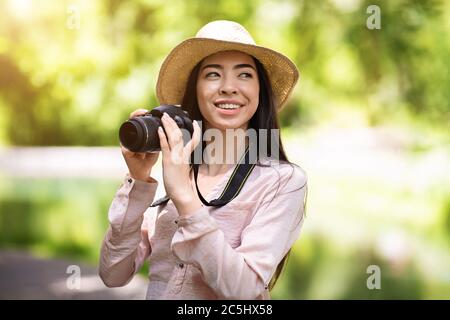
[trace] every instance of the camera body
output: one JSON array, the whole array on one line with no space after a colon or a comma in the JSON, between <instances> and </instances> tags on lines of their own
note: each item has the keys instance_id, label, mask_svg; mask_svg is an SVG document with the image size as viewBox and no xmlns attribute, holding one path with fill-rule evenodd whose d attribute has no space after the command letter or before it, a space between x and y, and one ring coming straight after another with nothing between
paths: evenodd
<instances>
[{"instance_id":1,"label":"camera body","mask_svg":"<svg viewBox=\"0 0 450 320\"><path fill-rule=\"evenodd\" d=\"M161 150L158 133L157 130L160 125L164 130L161 119L163 113L167 113L176 123L180 129L186 129L189 133L189 137L183 134L184 145L188 142L193 133L193 127L192 120L187 111L182 110L181 106L171 105L160 105L143 115L132 118L122 124L119 130L119 140L124 147L134 152L155 152Z\"/></svg>"}]
</instances>

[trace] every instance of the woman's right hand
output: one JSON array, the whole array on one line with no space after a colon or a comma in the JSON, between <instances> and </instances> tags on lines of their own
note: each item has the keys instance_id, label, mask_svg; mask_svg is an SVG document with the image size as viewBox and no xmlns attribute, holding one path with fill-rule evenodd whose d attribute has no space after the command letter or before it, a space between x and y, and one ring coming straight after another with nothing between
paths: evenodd
<instances>
[{"instance_id":1,"label":"woman's right hand","mask_svg":"<svg viewBox=\"0 0 450 320\"><path fill-rule=\"evenodd\" d=\"M128 167L129 171L131 177L135 179L149 182L149 176L153 167L157 161L159 156L160 152L152 153L143 153L133 152L127 149L121 145L122 154ZM134 117L142 115L148 112L148 110L142 109L137 109L130 114L130 119Z\"/></svg>"}]
</instances>

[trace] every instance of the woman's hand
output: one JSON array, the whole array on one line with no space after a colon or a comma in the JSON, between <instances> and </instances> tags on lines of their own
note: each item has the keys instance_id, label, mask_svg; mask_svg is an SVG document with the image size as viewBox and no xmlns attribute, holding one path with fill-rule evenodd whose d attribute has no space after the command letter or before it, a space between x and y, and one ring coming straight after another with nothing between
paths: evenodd
<instances>
[{"instance_id":1,"label":"woman's hand","mask_svg":"<svg viewBox=\"0 0 450 320\"><path fill-rule=\"evenodd\" d=\"M197 146L200 141L201 135L200 127L196 121L193 122L193 133L192 138L184 147L182 133L180 129L173 119L165 113L161 119L164 127L165 134L161 127L158 130L162 154L163 176L165 189L168 195L172 200L177 208L180 215L190 212L195 208L201 207L201 203L191 186L189 171L190 167L189 162L191 154Z\"/></svg>"},{"instance_id":2,"label":"woman's hand","mask_svg":"<svg viewBox=\"0 0 450 320\"><path fill-rule=\"evenodd\" d=\"M127 149L121 145L122 154L128 167L131 178L148 182L155 182L155 180L149 176L153 167L157 161L159 156L159 152L155 153L141 153L133 152ZM130 118L131 118L145 114L149 110L142 109L138 109L130 114Z\"/></svg>"}]
</instances>

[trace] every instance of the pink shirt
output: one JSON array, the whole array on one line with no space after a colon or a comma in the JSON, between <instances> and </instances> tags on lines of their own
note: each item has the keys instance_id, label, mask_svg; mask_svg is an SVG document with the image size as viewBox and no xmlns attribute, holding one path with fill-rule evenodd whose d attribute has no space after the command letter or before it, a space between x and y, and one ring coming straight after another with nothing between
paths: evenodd
<instances>
[{"instance_id":1,"label":"pink shirt","mask_svg":"<svg viewBox=\"0 0 450 320\"><path fill-rule=\"evenodd\" d=\"M251 174L238 196L225 206L218 208L203 206L189 218L179 218L176 208L171 200L165 205L161 205L156 208L148 208L154 199L158 183L148 183L132 179L128 175L113 199L108 215L110 224L102 245L99 274L107 286L122 286L129 282L147 258L150 265L147 299L270 299L268 284L278 264L297 239L303 222L304 204L307 186L306 174L301 168L264 159L262 164L270 164L270 167L255 166ZM233 170L233 166L205 198L209 201L219 197ZM195 191L195 186L192 178L191 182Z\"/></svg>"}]
</instances>

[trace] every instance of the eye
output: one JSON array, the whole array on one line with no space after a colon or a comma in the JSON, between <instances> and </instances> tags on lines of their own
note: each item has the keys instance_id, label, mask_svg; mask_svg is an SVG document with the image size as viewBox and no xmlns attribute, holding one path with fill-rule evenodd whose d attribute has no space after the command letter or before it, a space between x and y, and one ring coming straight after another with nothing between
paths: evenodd
<instances>
[{"instance_id":1,"label":"eye","mask_svg":"<svg viewBox=\"0 0 450 320\"><path fill-rule=\"evenodd\" d=\"M217 72L208 72L205 76L206 78L217 77L219 76L219 73Z\"/></svg>"},{"instance_id":2,"label":"eye","mask_svg":"<svg viewBox=\"0 0 450 320\"><path fill-rule=\"evenodd\" d=\"M244 78L253 78L253 75L252 74L247 72L244 72L240 74L239 77Z\"/></svg>"}]
</instances>

